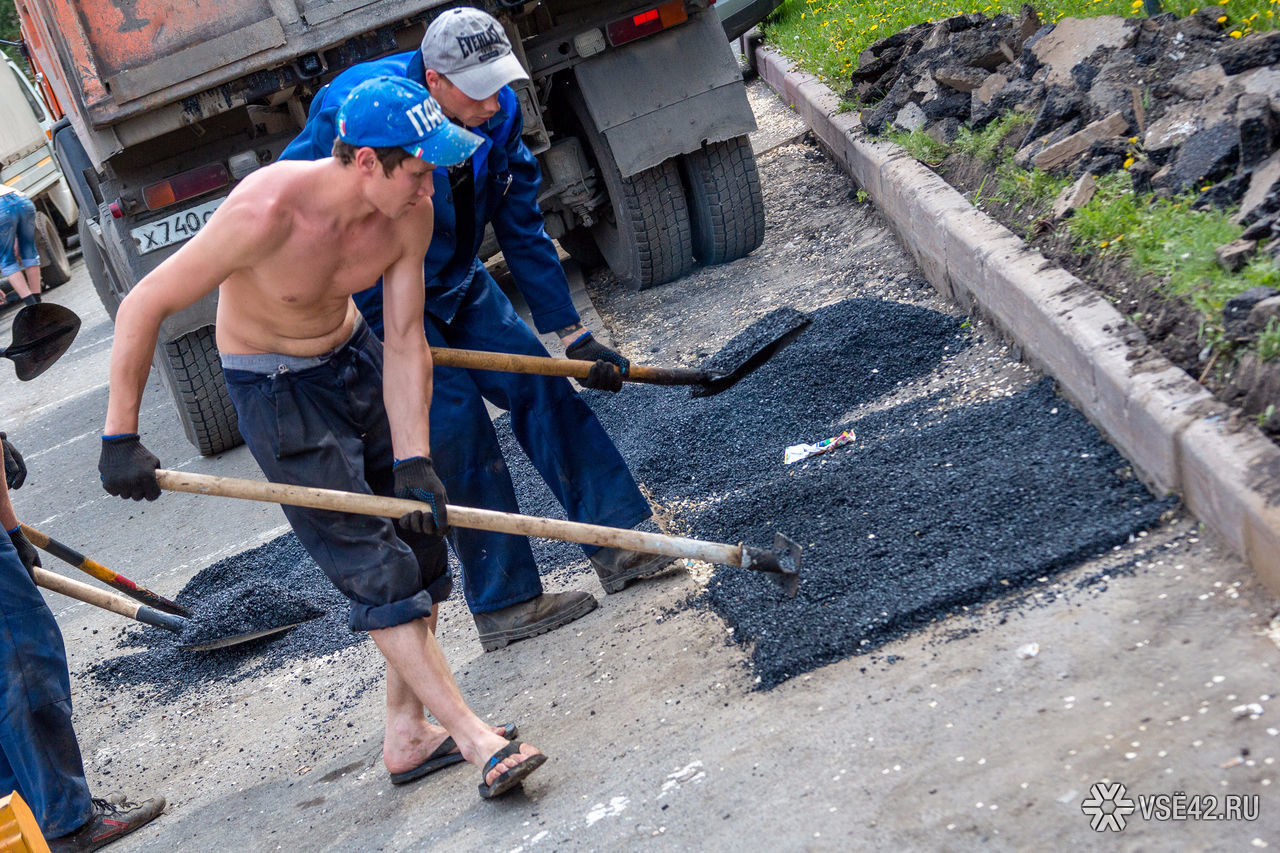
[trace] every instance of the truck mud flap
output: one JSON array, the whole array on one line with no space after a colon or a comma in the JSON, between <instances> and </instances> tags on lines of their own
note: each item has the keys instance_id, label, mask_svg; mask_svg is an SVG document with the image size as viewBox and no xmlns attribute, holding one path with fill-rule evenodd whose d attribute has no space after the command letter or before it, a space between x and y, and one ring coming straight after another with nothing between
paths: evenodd
<instances>
[{"instance_id":1,"label":"truck mud flap","mask_svg":"<svg viewBox=\"0 0 1280 853\"><path fill-rule=\"evenodd\" d=\"M738 65L720 23L713 11L692 16L689 23L585 60L573 69L594 126L604 134L622 177L630 177L678 155L698 151L705 142L724 142L757 129Z\"/></svg>"}]
</instances>

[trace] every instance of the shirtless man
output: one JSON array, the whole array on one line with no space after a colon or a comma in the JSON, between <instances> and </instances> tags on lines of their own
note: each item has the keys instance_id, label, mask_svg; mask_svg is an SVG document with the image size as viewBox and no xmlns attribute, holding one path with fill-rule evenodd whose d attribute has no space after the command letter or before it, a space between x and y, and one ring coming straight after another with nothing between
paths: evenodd
<instances>
[{"instance_id":1,"label":"shirtless man","mask_svg":"<svg viewBox=\"0 0 1280 853\"><path fill-rule=\"evenodd\" d=\"M481 795L488 798L511 788L545 760L540 751L486 725L466 706L432 630L436 605L451 589L444 542L446 496L429 457L428 409L431 397L431 360L423 329L423 260L431 237L433 165L464 162L477 147L478 138L448 122L423 86L386 77L370 80L353 91L342 107L333 157L313 162L271 164L243 180L195 237L137 284L118 307L111 364L110 393L99 469L107 492L136 500L158 498L157 458L141 445L137 432L139 406L161 321L218 288L217 343L243 437L270 481L414 498L430 504L433 512L410 513L398 521L285 506L285 514L311 556L351 602L350 627L368 632L388 662L384 761L395 782L409 781L462 758L482 768ZM364 325L350 295L370 287L381 275L386 293L385 350ZM428 725L423 709L428 708L445 728Z\"/></svg>"}]
</instances>

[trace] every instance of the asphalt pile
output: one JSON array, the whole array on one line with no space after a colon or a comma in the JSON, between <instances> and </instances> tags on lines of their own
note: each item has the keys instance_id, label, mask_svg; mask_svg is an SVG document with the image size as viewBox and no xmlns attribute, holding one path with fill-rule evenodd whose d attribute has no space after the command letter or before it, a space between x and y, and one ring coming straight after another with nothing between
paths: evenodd
<instances>
[{"instance_id":1,"label":"asphalt pile","mask_svg":"<svg viewBox=\"0 0 1280 853\"><path fill-rule=\"evenodd\" d=\"M632 385L616 396L585 392L639 480L692 537L768 547L779 530L805 547L799 596L789 599L765 576L729 567L718 568L699 604L713 608L733 630L733 639L748 649L759 684L766 688L828 663L870 650L962 607L993 600L1108 550L1156 523L1173 502L1155 500L1128 472L1127 463L1069 403L1055 395L1048 378L1011 395L972 404L954 398L960 389L883 399L940 369L970 342L959 319L919 307L872 299L852 299L812 313L813 325L756 371L719 395L694 400L676 389ZM545 488L513 447L506 448L525 511L554 511ZM816 442L852 428L858 441L788 467L782 463L787 445ZM564 560L572 556L562 544L536 553Z\"/></svg>"},{"instance_id":2,"label":"asphalt pile","mask_svg":"<svg viewBox=\"0 0 1280 853\"><path fill-rule=\"evenodd\" d=\"M84 672L91 682L111 691L123 686L143 688L148 699L171 701L209 685L223 685L284 668L299 660L323 656L363 641L367 635L350 631L347 623L348 601L335 589L291 532L268 543L221 560L198 573L175 598L190 610L193 617L181 635L150 626L122 629L119 646L141 649L89 665ZM289 631L236 646L206 651L183 651L180 646L297 622L314 616L318 617Z\"/></svg>"}]
</instances>

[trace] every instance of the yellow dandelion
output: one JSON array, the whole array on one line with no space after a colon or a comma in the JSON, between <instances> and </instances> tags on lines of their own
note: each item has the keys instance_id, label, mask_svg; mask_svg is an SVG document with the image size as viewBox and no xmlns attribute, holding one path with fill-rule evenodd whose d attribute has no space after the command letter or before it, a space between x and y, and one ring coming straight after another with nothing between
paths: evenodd
<instances>
[{"instance_id":1,"label":"yellow dandelion","mask_svg":"<svg viewBox=\"0 0 1280 853\"><path fill-rule=\"evenodd\" d=\"M1228 20L1226 16L1221 16L1217 18L1217 22L1220 24L1224 23Z\"/></svg>"},{"instance_id":2,"label":"yellow dandelion","mask_svg":"<svg viewBox=\"0 0 1280 853\"><path fill-rule=\"evenodd\" d=\"M1106 248L1110 245L1110 241L1103 241L1099 244L1101 248Z\"/></svg>"},{"instance_id":3,"label":"yellow dandelion","mask_svg":"<svg viewBox=\"0 0 1280 853\"><path fill-rule=\"evenodd\" d=\"M1129 143L1134 144L1138 143L1138 137L1134 136L1128 138Z\"/></svg>"},{"instance_id":4,"label":"yellow dandelion","mask_svg":"<svg viewBox=\"0 0 1280 853\"><path fill-rule=\"evenodd\" d=\"M1229 35L1233 38L1240 38L1242 35L1241 31L1237 30L1233 30Z\"/></svg>"},{"instance_id":5,"label":"yellow dandelion","mask_svg":"<svg viewBox=\"0 0 1280 853\"><path fill-rule=\"evenodd\" d=\"M1128 169L1132 166L1135 161L1134 157L1130 156L1125 160L1123 164L1123 168Z\"/></svg>"}]
</instances>

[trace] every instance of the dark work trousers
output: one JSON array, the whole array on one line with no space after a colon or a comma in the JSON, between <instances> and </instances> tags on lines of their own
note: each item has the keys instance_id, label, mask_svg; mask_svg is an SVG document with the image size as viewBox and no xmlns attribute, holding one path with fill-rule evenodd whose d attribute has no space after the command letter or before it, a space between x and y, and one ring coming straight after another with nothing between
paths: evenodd
<instances>
[{"instance_id":1,"label":"dark work trousers","mask_svg":"<svg viewBox=\"0 0 1280 853\"><path fill-rule=\"evenodd\" d=\"M514 487L483 400L510 412L512 431L570 520L629 529L652 514L623 459L593 412L564 378L491 371L435 367L430 418L432 457L452 504L519 513ZM449 537L463 568L465 597L473 614L494 611L538 596L543 589L527 537L454 527ZM447 323L427 314L426 332L430 345L547 357L548 352L481 264L476 263L468 290L454 318ZM598 548L583 546L588 556Z\"/></svg>"},{"instance_id":2,"label":"dark work trousers","mask_svg":"<svg viewBox=\"0 0 1280 853\"><path fill-rule=\"evenodd\" d=\"M316 360L273 356L284 365L270 374L229 367L238 356L224 356L224 372L242 436L269 481L386 496L394 496L392 438L383 400L381 344L362 322L347 344ZM391 519L284 505L283 511L303 546L338 589L351 601L350 627L362 631L390 628L430 614L433 604L446 598L451 587L444 539L400 529ZM319 361L294 370L287 365Z\"/></svg>"},{"instance_id":3,"label":"dark work trousers","mask_svg":"<svg viewBox=\"0 0 1280 853\"><path fill-rule=\"evenodd\" d=\"M3 657L3 707L0 719L0 797L17 790L33 811L42 832L48 839L64 835L82 826L91 817L92 805L77 740L72 726L69 675L62 636L50 610L18 556L8 536L0 534L0 653Z\"/></svg>"}]
</instances>

